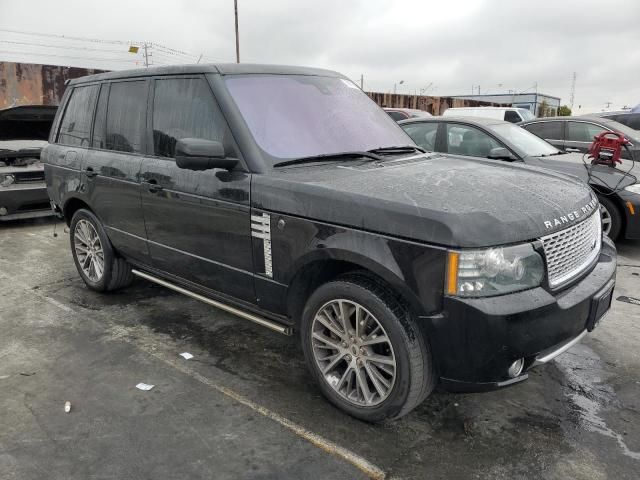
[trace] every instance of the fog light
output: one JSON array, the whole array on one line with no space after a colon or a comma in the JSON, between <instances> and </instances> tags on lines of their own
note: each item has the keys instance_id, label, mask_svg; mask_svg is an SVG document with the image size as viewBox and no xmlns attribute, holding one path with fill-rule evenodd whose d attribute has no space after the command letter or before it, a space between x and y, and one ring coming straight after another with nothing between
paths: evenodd
<instances>
[{"instance_id":1,"label":"fog light","mask_svg":"<svg viewBox=\"0 0 640 480\"><path fill-rule=\"evenodd\" d=\"M0 216L3 216L7 214L8 212L7 208L5 207L0 207Z\"/></svg>"},{"instance_id":2,"label":"fog light","mask_svg":"<svg viewBox=\"0 0 640 480\"><path fill-rule=\"evenodd\" d=\"M512 363L508 370L508 374L510 378L515 378L521 375L522 372L524 367L524 358L521 358Z\"/></svg>"}]
</instances>

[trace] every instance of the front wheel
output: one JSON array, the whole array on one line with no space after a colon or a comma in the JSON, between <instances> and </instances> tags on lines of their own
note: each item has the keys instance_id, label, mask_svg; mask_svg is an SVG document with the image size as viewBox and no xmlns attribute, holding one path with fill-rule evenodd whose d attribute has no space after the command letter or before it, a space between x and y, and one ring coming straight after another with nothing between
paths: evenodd
<instances>
[{"instance_id":1,"label":"front wheel","mask_svg":"<svg viewBox=\"0 0 640 480\"><path fill-rule=\"evenodd\" d=\"M372 422L401 417L420 404L433 389L435 377L429 348L421 332L409 314L387 290L374 281L362 276L349 276L328 283L318 288L312 295L305 306L301 327L302 343L307 363L322 392L332 403L352 416Z\"/></svg>"},{"instance_id":2,"label":"front wheel","mask_svg":"<svg viewBox=\"0 0 640 480\"><path fill-rule=\"evenodd\" d=\"M85 283L90 289L101 292L115 290L129 285L134 280L131 271L131 267L125 259L117 256L99 220L90 210L80 209L74 214L70 224L70 240L73 259L79 273Z\"/></svg>"},{"instance_id":3,"label":"front wheel","mask_svg":"<svg viewBox=\"0 0 640 480\"><path fill-rule=\"evenodd\" d=\"M605 196L599 196L598 197L600 204L600 211L602 222L603 233L609 237L610 239L615 241L619 236L622 229L622 216L619 209L611 199Z\"/></svg>"}]
</instances>

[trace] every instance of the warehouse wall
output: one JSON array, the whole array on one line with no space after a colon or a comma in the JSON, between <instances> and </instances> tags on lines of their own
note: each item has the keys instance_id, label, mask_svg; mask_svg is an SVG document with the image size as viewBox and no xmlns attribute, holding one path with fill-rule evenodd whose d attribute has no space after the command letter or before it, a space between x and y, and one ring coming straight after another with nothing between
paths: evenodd
<instances>
[{"instance_id":1,"label":"warehouse wall","mask_svg":"<svg viewBox=\"0 0 640 480\"><path fill-rule=\"evenodd\" d=\"M66 80L96 73L100 73L104 70L48 65L19 63L9 62L0 62L0 109L20 105L31 104L58 105L65 89L64 84Z\"/></svg>"},{"instance_id":2,"label":"warehouse wall","mask_svg":"<svg viewBox=\"0 0 640 480\"><path fill-rule=\"evenodd\" d=\"M372 92L366 92L368 96L374 100L379 105L383 107L408 108L423 110L437 116L441 115L447 108L456 107L498 106L505 106L505 104L491 102L471 100L461 98L447 97L438 97L415 95L396 94Z\"/></svg>"}]
</instances>

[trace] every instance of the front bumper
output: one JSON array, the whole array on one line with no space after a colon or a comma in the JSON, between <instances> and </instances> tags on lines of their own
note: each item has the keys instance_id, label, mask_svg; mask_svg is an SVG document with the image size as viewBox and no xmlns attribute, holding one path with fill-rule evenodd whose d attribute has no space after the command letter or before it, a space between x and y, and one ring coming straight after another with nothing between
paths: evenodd
<instances>
[{"instance_id":1,"label":"front bumper","mask_svg":"<svg viewBox=\"0 0 640 480\"><path fill-rule=\"evenodd\" d=\"M622 208L625 219L626 227L624 233L625 238L630 239L640 239L640 194L635 193L624 190L617 193L622 203Z\"/></svg>"},{"instance_id":2,"label":"front bumper","mask_svg":"<svg viewBox=\"0 0 640 480\"><path fill-rule=\"evenodd\" d=\"M610 302L610 294L615 282L616 262L616 248L609 239L604 239L601 253L597 263L588 275L564 290L553 294L541 287L521 292L501 296L475 299L467 299L456 297L444 297L443 314L427 318L426 327L432 350L442 383L451 390L466 391L477 391L494 389L514 384L527 379L527 369L539 364L547 362L570 347L595 326L593 321L609 308L610 303L594 301L601 298ZM524 358L524 370L517 378L511 378L508 374L509 366L516 360ZM595 313L598 304L600 311Z\"/></svg>"},{"instance_id":3,"label":"front bumper","mask_svg":"<svg viewBox=\"0 0 640 480\"><path fill-rule=\"evenodd\" d=\"M0 221L5 221L26 218L48 216L53 214L50 204L46 188L45 182L33 182L35 183L16 184L5 187L0 187Z\"/></svg>"}]
</instances>

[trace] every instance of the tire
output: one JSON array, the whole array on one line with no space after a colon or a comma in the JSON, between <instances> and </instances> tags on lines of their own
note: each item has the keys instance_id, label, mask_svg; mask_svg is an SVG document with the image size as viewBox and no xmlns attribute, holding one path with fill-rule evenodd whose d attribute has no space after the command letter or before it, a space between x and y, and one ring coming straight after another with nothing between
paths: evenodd
<instances>
[{"instance_id":1,"label":"tire","mask_svg":"<svg viewBox=\"0 0 640 480\"><path fill-rule=\"evenodd\" d=\"M606 196L598 195L601 208L601 212L603 223L603 229L610 239L616 241L622 230L622 222L623 224L622 214L612 199ZM610 222L608 232L606 232L606 226L605 222Z\"/></svg>"},{"instance_id":2,"label":"tire","mask_svg":"<svg viewBox=\"0 0 640 480\"><path fill-rule=\"evenodd\" d=\"M422 333L409 313L387 289L367 277L359 275L349 275L322 285L308 299L303 312L301 328L302 345L308 368L325 397L333 404L353 417L370 422L375 422L402 417L422 402L432 391L435 385L435 374L430 349ZM334 307L347 313L349 334L345 335L345 328L337 326L339 318ZM333 349L313 334L326 338L343 350ZM359 388L357 369L369 392L369 398L365 394L365 389ZM355 325L364 325L365 333L355 334ZM387 363L391 357L396 363L392 366L377 362L382 359ZM376 322L381 328L374 333ZM373 340L380 343L364 345ZM327 322L334 330L326 327ZM331 368L323 373L321 369ZM325 350L330 359L325 358ZM381 376L387 383L380 381Z\"/></svg>"},{"instance_id":3,"label":"tire","mask_svg":"<svg viewBox=\"0 0 640 480\"><path fill-rule=\"evenodd\" d=\"M124 259L116 255L101 223L91 211L84 209L80 209L73 215L70 225L70 242L73 259L80 276L88 287L94 291L103 292L116 290L130 285L133 280L130 264ZM83 253L88 250L87 241L92 244L90 255ZM98 268L102 259L102 269Z\"/></svg>"}]
</instances>

